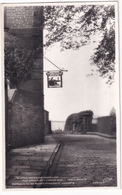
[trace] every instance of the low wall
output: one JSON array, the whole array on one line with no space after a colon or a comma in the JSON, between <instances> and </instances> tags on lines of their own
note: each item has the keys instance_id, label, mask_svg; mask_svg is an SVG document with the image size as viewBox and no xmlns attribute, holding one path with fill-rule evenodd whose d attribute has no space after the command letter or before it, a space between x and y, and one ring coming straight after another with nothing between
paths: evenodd
<instances>
[{"instance_id":1,"label":"low wall","mask_svg":"<svg viewBox=\"0 0 122 195\"><path fill-rule=\"evenodd\" d=\"M108 134L112 134L112 130L111 117L110 116L107 116L103 117L99 117L98 119L97 128L97 132Z\"/></svg>"}]
</instances>

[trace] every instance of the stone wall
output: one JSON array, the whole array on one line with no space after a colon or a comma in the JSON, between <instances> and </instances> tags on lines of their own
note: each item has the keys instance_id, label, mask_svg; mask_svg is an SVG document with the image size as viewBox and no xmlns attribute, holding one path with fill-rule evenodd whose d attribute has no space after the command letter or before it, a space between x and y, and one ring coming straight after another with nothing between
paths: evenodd
<instances>
[{"instance_id":1,"label":"stone wall","mask_svg":"<svg viewBox=\"0 0 122 195\"><path fill-rule=\"evenodd\" d=\"M10 125L9 123L10 133L10 144L12 148L35 143L39 143L44 139L43 130L44 129L43 122L43 109L42 107L38 105L42 97L29 93L25 91L19 90L16 94L13 102L11 108L9 115L10 119L9 117Z\"/></svg>"},{"instance_id":2,"label":"stone wall","mask_svg":"<svg viewBox=\"0 0 122 195\"><path fill-rule=\"evenodd\" d=\"M30 144L34 144L38 142L44 142L44 107L43 84L43 8L34 6L18 6L14 7L5 7L5 30L10 34L16 36L21 43L27 51L32 50L36 51L34 58L34 64L30 78L24 79L19 86L17 90L16 95L12 104L11 111L9 117L9 123L10 139L9 141L12 148L13 148ZM38 53L38 48L40 49Z\"/></svg>"},{"instance_id":3,"label":"stone wall","mask_svg":"<svg viewBox=\"0 0 122 195\"><path fill-rule=\"evenodd\" d=\"M51 129L51 125L49 119L49 112L45 110L44 111L44 135L46 135L52 133Z\"/></svg>"},{"instance_id":4,"label":"stone wall","mask_svg":"<svg viewBox=\"0 0 122 195\"><path fill-rule=\"evenodd\" d=\"M110 116L103 116L105 117L100 117L96 120L98 120L97 127L97 132L108 134L112 134L116 132L112 132L112 125L111 121L112 123L111 118Z\"/></svg>"},{"instance_id":5,"label":"stone wall","mask_svg":"<svg viewBox=\"0 0 122 195\"><path fill-rule=\"evenodd\" d=\"M92 124L91 132L92 131L93 132L97 132L97 124Z\"/></svg>"}]
</instances>

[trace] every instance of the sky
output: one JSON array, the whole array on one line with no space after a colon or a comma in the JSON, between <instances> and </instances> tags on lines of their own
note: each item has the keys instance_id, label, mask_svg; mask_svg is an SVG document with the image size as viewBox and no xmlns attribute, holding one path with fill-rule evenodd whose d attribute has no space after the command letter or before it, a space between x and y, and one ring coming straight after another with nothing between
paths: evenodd
<instances>
[{"instance_id":1,"label":"sky","mask_svg":"<svg viewBox=\"0 0 122 195\"><path fill-rule=\"evenodd\" d=\"M90 65L90 60L89 62L90 57L93 53L96 43L92 43L82 47L78 50L65 50L61 52L58 44L56 44L44 53L46 57L60 68L63 68L69 71L63 73L63 88L47 88L47 79L46 72L44 72L44 103L45 109L49 111L49 116L50 120L59 121L65 121L70 114L75 113L86 110L92 110L95 116L104 116L109 115L110 111L112 107L116 108L115 85L114 83L110 86L106 84L106 80L96 75L90 76L86 76L91 73L91 69L94 69L95 67ZM54 67L51 63L44 59L44 71L53 70L59 70Z\"/></svg>"},{"instance_id":2,"label":"sky","mask_svg":"<svg viewBox=\"0 0 122 195\"><path fill-rule=\"evenodd\" d=\"M47 88L47 79L46 72L44 72L44 103L45 109L49 111L50 120L65 121L70 114L76 113L87 110L92 110L95 116L105 116L109 115L112 108L117 108L118 104L117 105L118 97L117 91L118 85L117 87L117 82L112 84L113 85L105 84L107 80L95 74L92 76L87 76L92 72L90 71L96 67L90 64L90 58L93 54L95 49L98 45L101 38L101 34L95 34L94 37L91 37L91 42L87 45L83 46L77 50L65 50L61 52L61 48L60 48L59 44L55 44L47 50L45 50L44 55L51 61L59 67L69 71L63 73L63 88ZM44 59L44 71L53 70L57 70L51 63ZM48 32L44 31L44 35ZM109 23L107 27L109 28Z\"/></svg>"}]
</instances>

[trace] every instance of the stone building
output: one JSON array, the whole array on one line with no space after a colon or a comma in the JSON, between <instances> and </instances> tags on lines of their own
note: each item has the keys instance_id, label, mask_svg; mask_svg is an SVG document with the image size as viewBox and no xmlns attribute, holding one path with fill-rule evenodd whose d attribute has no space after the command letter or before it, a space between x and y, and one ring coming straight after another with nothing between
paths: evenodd
<instances>
[{"instance_id":1,"label":"stone building","mask_svg":"<svg viewBox=\"0 0 122 195\"><path fill-rule=\"evenodd\" d=\"M31 144L39 143L44 141L44 106L43 83L43 7L39 6L10 6L4 8L4 12L5 36L5 43L6 41L6 36L15 36L20 41L24 48L28 51L32 50L36 51L34 57L34 63L33 70L29 78L22 80L16 92L11 108L11 112L9 116L9 127L8 124L8 114L6 109L6 142L13 148ZM7 100L6 102L6 107L7 109ZM40 49L38 53L38 48Z\"/></svg>"}]
</instances>

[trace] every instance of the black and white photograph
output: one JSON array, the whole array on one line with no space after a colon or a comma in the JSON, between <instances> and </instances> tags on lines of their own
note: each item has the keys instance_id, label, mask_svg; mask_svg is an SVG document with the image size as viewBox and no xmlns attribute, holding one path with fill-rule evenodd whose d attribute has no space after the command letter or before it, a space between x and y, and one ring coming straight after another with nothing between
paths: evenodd
<instances>
[{"instance_id":1,"label":"black and white photograph","mask_svg":"<svg viewBox=\"0 0 122 195\"><path fill-rule=\"evenodd\" d=\"M1 6L3 11L4 67L4 86L5 118L5 129L3 142L4 148L4 190L23 189L47 189L76 188L81 189L90 188L94 189L109 188L120 188L120 133L119 86L119 62L118 9L118 1L112 1L72 2L29 3L21 4L4 4Z\"/></svg>"}]
</instances>

